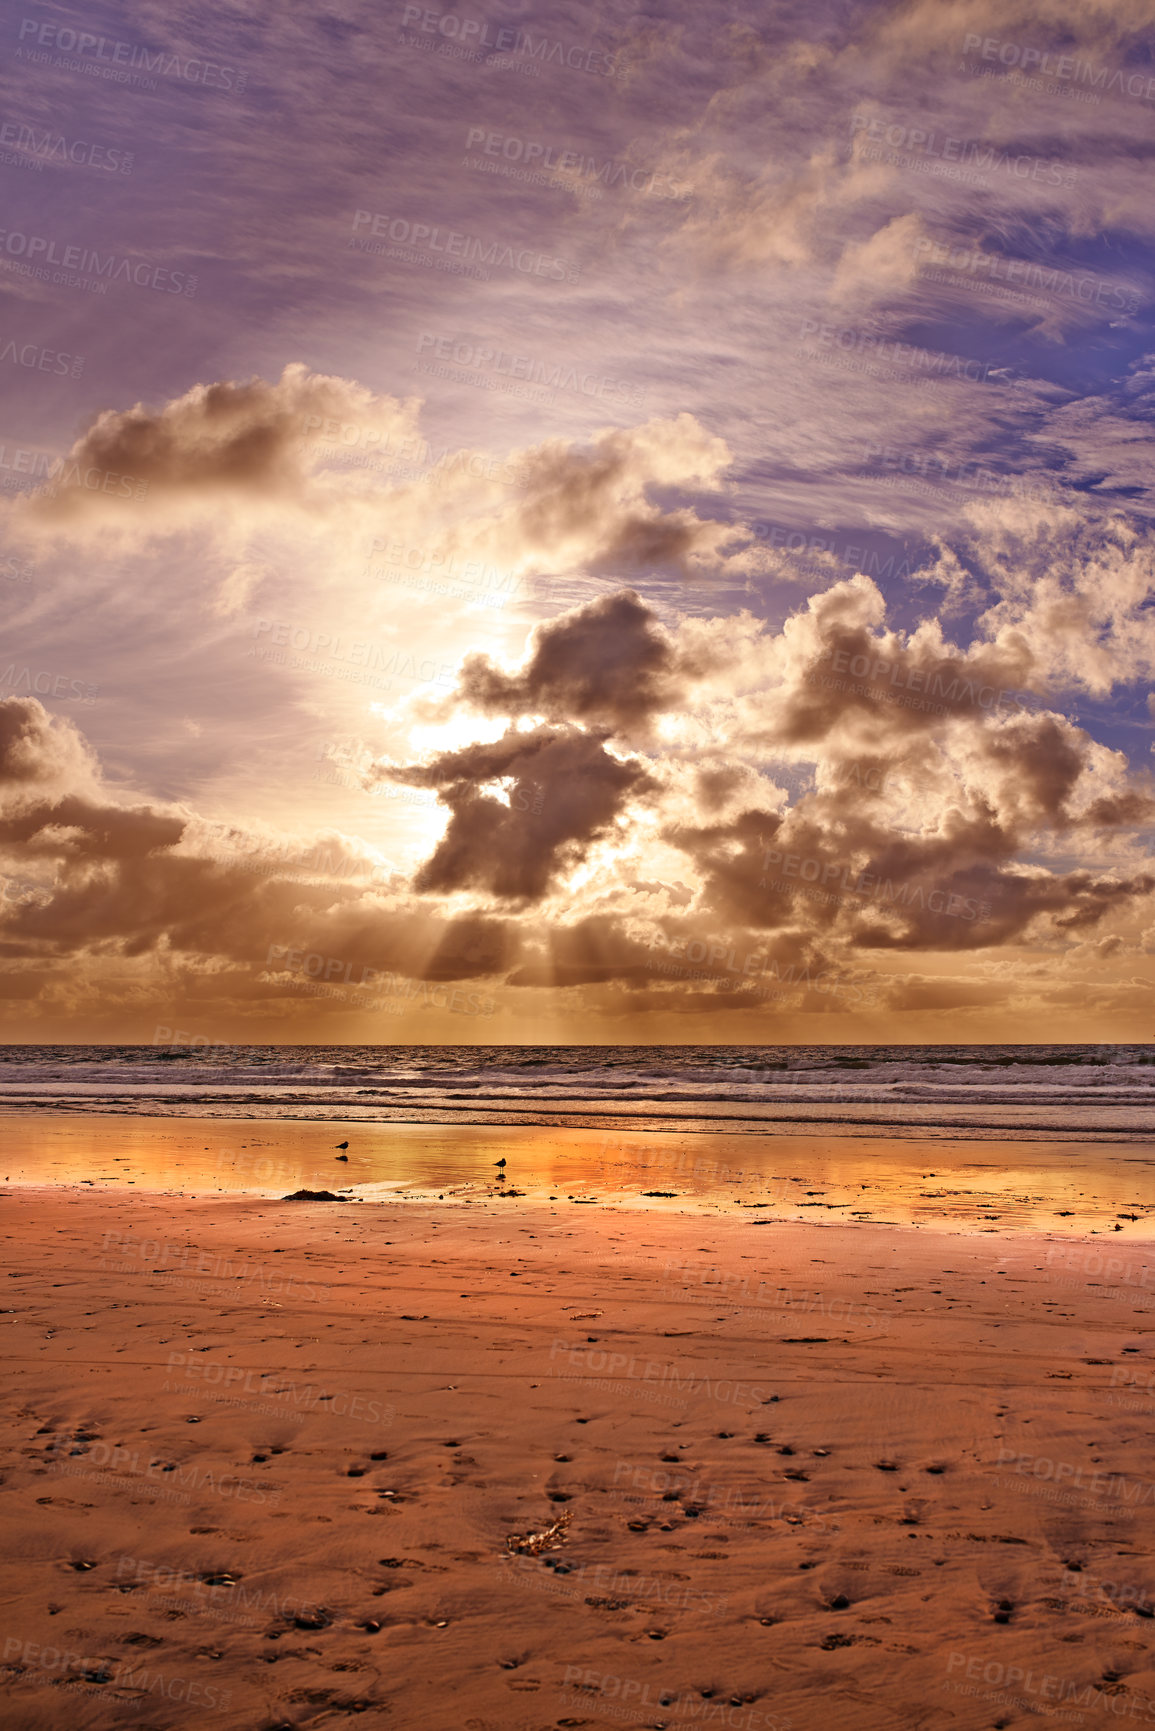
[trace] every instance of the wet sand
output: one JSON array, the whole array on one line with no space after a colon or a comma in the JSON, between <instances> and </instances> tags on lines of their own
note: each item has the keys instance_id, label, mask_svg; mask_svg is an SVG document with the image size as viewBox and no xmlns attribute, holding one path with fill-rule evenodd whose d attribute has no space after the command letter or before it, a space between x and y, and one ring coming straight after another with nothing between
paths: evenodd
<instances>
[{"instance_id":1,"label":"wet sand","mask_svg":"<svg viewBox=\"0 0 1155 1731\"><path fill-rule=\"evenodd\" d=\"M1148 1446L1155 1406L1150 1321L1155 1262L1139 1223L1109 1237L942 1225L939 1230L691 1208L681 1197L638 1205L500 1194L482 1182L466 1197L411 1192L331 1203L129 1192L117 1186L5 1187L5 1478L4 1723L22 1727L419 1725L435 1731L537 1731L556 1726L960 1728L1154 1718L1155 1480Z\"/></svg>"},{"instance_id":2,"label":"wet sand","mask_svg":"<svg viewBox=\"0 0 1155 1731\"><path fill-rule=\"evenodd\" d=\"M738 1213L761 1204L774 1217L805 1219L817 1215L932 1228L1144 1234L1155 1221L1155 1147L1145 1142L1091 1144L947 1137L895 1139L825 1131L768 1135L637 1133L584 1129L348 1122L20 1113L0 1116L0 1144L5 1151L0 1177L11 1183L84 1183L94 1189L171 1190L189 1195L281 1195L301 1187L352 1188L361 1196L484 1194L504 1157L507 1173L528 1201L547 1201L551 1194L612 1198L620 1206Z\"/></svg>"}]
</instances>

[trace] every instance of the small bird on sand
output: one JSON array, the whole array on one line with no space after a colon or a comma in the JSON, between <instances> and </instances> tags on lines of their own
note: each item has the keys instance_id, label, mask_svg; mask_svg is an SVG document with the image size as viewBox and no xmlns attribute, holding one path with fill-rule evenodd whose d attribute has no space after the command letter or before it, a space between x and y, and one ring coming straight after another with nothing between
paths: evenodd
<instances>
[{"instance_id":1,"label":"small bird on sand","mask_svg":"<svg viewBox=\"0 0 1155 1731\"><path fill-rule=\"evenodd\" d=\"M338 1148L343 1150L348 1148L350 1144L348 1140L346 1140L339 1144L335 1145Z\"/></svg>"},{"instance_id":2,"label":"small bird on sand","mask_svg":"<svg viewBox=\"0 0 1155 1731\"><path fill-rule=\"evenodd\" d=\"M499 1168L504 1169L507 1163L506 1159L502 1157L494 1164Z\"/></svg>"}]
</instances>

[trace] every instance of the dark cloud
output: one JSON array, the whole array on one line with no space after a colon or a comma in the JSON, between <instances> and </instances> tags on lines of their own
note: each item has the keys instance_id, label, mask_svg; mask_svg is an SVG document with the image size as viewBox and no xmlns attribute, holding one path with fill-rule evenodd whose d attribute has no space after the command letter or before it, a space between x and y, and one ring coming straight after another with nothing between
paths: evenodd
<instances>
[{"instance_id":1,"label":"dark cloud","mask_svg":"<svg viewBox=\"0 0 1155 1731\"><path fill-rule=\"evenodd\" d=\"M1079 825L1119 827L1143 823L1155 812L1155 803L1144 789L1134 788L1094 800L1085 812L1079 812L1071 803L1088 766L1088 752L1093 743L1088 733L1059 717L1048 715L1015 721L997 731L986 731L977 742L977 753L994 772L993 781L1003 826L1019 834L1032 825L1045 823L1061 830Z\"/></svg>"},{"instance_id":2,"label":"dark cloud","mask_svg":"<svg viewBox=\"0 0 1155 1731\"><path fill-rule=\"evenodd\" d=\"M694 671L662 628L654 612L633 591L627 590L600 598L536 629L529 661L519 673L505 673L483 654L473 654L464 661L456 697L483 713L513 717L534 713L556 722L575 722L614 730L635 728L677 704Z\"/></svg>"},{"instance_id":3,"label":"dark cloud","mask_svg":"<svg viewBox=\"0 0 1155 1731\"><path fill-rule=\"evenodd\" d=\"M886 990L886 1008L896 1011L931 1013L938 1011L996 1008L1004 998L1005 988L1001 982L979 982L967 980L920 978L910 977L897 982Z\"/></svg>"},{"instance_id":4,"label":"dark cloud","mask_svg":"<svg viewBox=\"0 0 1155 1731\"><path fill-rule=\"evenodd\" d=\"M42 855L67 861L131 859L176 846L183 836L187 822L186 816L159 812L147 807L122 807L99 803L70 795L53 802L44 802L0 818L0 845L19 843L33 856Z\"/></svg>"},{"instance_id":5,"label":"dark cloud","mask_svg":"<svg viewBox=\"0 0 1155 1731\"><path fill-rule=\"evenodd\" d=\"M156 411L139 402L129 410L104 410L71 449L62 469L65 479L75 469L129 480L147 490L134 499L134 510L180 494L301 502L318 449L317 428L352 423L368 434L402 426L415 405L380 398L345 379L311 373L301 363L292 363L274 383L260 378L199 384ZM48 517L92 507L93 497L79 484L65 486L58 498L46 497L35 502L37 513ZM108 502L102 482L96 496Z\"/></svg>"},{"instance_id":6,"label":"dark cloud","mask_svg":"<svg viewBox=\"0 0 1155 1731\"><path fill-rule=\"evenodd\" d=\"M648 498L650 487L695 484L714 490L731 457L725 442L707 433L692 415L685 413L632 428L602 430L584 448L566 440L551 440L524 454L524 487L516 513L519 532L529 543L546 550L581 546L585 568L599 576L660 570L682 578L697 576L721 563L720 550L735 537L724 525L701 519L687 506L665 511Z\"/></svg>"},{"instance_id":7,"label":"dark cloud","mask_svg":"<svg viewBox=\"0 0 1155 1731\"><path fill-rule=\"evenodd\" d=\"M474 912L451 918L362 882L328 881L315 865L307 882L297 875L310 861L309 848L271 850L268 839L235 828L220 833L182 809L116 801L98 780L94 761L72 724L49 716L36 700L10 699L0 704L0 879L8 882L0 908L0 951L21 968L19 997L33 976L47 992L59 982L33 970L69 959L72 985L97 964L163 954L166 973L151 986L168 997L221 995L231 1002L280 1006L304 994L309 980L298 971L273 985L260 983L272 946L312 953L362 973L441 982L484 978L500 972L516 959L519 939L506 922ZM334 870L366 863L333 834L325 853ZM76 792L55 785L71 776L88 784ZM149 989L136 986L137 1001L147 1000Z\"/></svg>"},{"instance_id":8,"label":"dark cloud","mask_svg":"<svg viewBox=\"0 0 1155 1731\"><path fill-rule=\"evenodd\" d=\"M665 840L688 855L704 883L699 903L706 915L724 928L733 927L757 930L795 922L785 908L782 919L758 885L765 873L764 859L766 848L778 845L775 839L783 821L780 813L749 808L726 822L696 826L688 824L671 825L663 832Z\"/></svg>"},{"instance_id":9,"label":"dark cloud","mask_svg":"<svg viewBox=\"0 0 1155 1731\"><path fill-rule=\"evenodd\" d=\"M742 767L723 763L700 764L695 773L695 792L702 810L711 815L720 811L745 784L749 777Z\"/></svg>"},{"instance_id":10,"label":"dark cloud","mask_svg":"<svg viewBox=\"0 0 1155 1731\"><path fill-rule=\"evenodd\" d=\"M916 735L940 730L945 720L973 724L990 715L1005 716L1022 712L1024 690L1032 676L1033 660L1023 644L999 648L981 644L964 653L937 650L927 641L908 643L892 632L873 633L866 624L850 623L841 616L850 585L839 584L810 606L816 618L821 646L773 714L772 733L776 745L801 745L821 742L840 729L854 731L859 737Z\"/></svg>"},{"instance_id":11,"label":"dark cloud","mask_svg":"<svg viewBox=\"0 0 1155 1731\"><path fill-rule=\"evenodd\" d=\"M654 951L649 943L629 933L620 917L609 915L590 915L567 926L558 924L533 935L520 966L509 976L509 985L539 989L627 983L639 986L653 980Z\"/></svg>"},{"instance_id":12,"label":"dark cloud","mask_svg":"<svg viewBox=\"0 0 1155 1731\"><path fill-rule=\"evenodd\" d=\"M531 733L509 732L499 741L441 754L422 767L377 767L374 776L421 787L435 787L452 814L446 834L432 856L416 874L413 887L420 893L446 893L471 889L523 904L542 900L562 877L585 859L593 842L607 834L631 798L657 787L649 772L636 760L623 761L610 754L601 738L578 731L540 728ZM510 782L509 803L483 789L497 780Z\"/></svg>"},{"instance_id":13,"label":"dark cloud","mask_svg":"<svg viewBox=\"0 0 1155 1731\"><path fill-rule=\"evenodd\" d=\"M1117 828L1124 833L1149 818L1155 805L1144 788L1133 787L1080 803L1096 748L1088 735L1060 717L1041 715L974 727L968 738L968 788L953 787L950 803L920 835L896 827L884 796L843 777L820 793L804 794L784 813L749 808L721 823L670 826L664 838L688 855L704 887L698 904L704 920L755 931L814 932L853 949L968 950L996 948L1036 935L1093 927L1112 911L1124 912L1155 889L1155 877L1142 872L1114 878L1078 870L1061 873L1023 863L1041 835Z\"/></svg>"},{"instance_id":14,"label":"dark cloud","mask_svg":"<svg viewBox=\"0 0 1155 1731\"><path fill-rule=\"evenodd\" d=\"M37 784L50 783L64 778L79 779L93 772L94 764L82 738L72 724L64 720L53 724L42 704L31 698L10 697L0 700L0 799L10 798L17 788L26 794Z\"/></svg>"}]
</instances>

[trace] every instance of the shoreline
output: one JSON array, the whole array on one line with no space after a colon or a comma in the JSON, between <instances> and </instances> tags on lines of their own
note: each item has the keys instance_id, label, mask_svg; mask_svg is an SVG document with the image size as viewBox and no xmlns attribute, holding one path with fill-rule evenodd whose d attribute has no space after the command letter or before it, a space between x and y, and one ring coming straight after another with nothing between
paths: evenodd
<instances>
[{"instance_id":1,"label":"shoreline","mask_svg":"<svg viewBox=\"0 0 1155 1731\"><path fill-rule=\"evenodd\" d=\"M306 1115L268 1111L245 1114L234 1111L241 1105L269 1105L264 1095L242 1100L197 1100L198 1107L220 1106L218 1111L205 1113L205 1121L286 1124L294 1123L388 1125L403 1129L423 1125L469 1129L572 1129L655 1134L767 1136L783 1133L850 1136L861 1125L860 1140L931 1140L946 1138L988 1143L1012 1138L1014 1144L1036 1142L1078 1144L1089 1140L1086 1128L1065 1129L1042 1123L994 1125L938 1117L920 1124L879 1117L836 1118L790 1114L760 1117L738 1113L665 1112L658 1102L638 1102L636 1111L616 1106L598 1114L584 1105L567 1114L596 1122L553 1122L567 1117L566 1107L518 1109L497 1104L489 1108L491 1117L463 1116L470 1109L440 1102L422 1117L410 1102L360 1106L364 1117L350 1117L358 1102L333 1102L330 1110ZM10 1118L48 1116L174 1119L196 1119L196 1114L176 1110L145 1113L113 1103L95 1105L87 1100L20 1103L7 1095L0 1116ZM1151 1146L1151 1131L1144 1126L1097 1126L1096 1135L1112 1146ZM380 1115L396 1111L395 1118Z\"/></svg>"}]
</instances>

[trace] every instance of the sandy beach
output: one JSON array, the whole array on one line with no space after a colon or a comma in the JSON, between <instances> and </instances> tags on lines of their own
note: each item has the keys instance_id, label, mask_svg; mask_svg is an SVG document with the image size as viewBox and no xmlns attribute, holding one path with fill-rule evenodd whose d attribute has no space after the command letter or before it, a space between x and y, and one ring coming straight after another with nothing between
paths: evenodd
<instances>
[{"instance_id":1,"label":"sandy beach","mask_svg":"<svg viewBox=\"0 0 1155 1731\"><path fill-rule=\"evenodd\" d=\"M324 1727L378 1722L448 1731L543 1731L546 1727L922 1728L1155 1720L1150 1621L1155 1597L1155 1484L1149 1444L1155 1397L1149 1329L1155 1270L1140 1239L760 1219L502 1195L305 1203L66 1187L5 1190L5 1512L4 1725Z\"/></svg>"}]
</instances>

